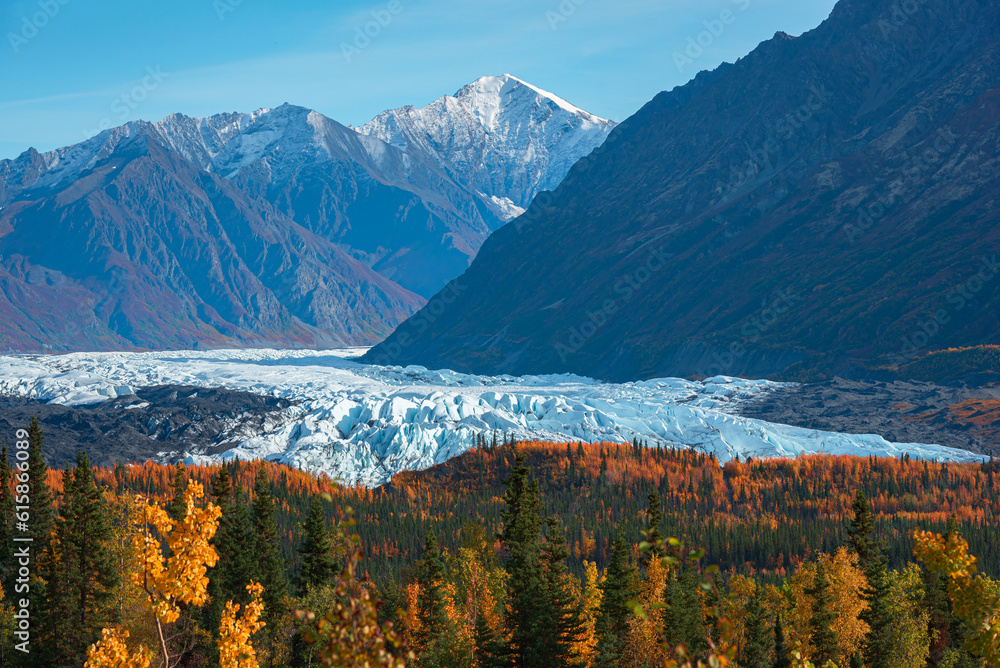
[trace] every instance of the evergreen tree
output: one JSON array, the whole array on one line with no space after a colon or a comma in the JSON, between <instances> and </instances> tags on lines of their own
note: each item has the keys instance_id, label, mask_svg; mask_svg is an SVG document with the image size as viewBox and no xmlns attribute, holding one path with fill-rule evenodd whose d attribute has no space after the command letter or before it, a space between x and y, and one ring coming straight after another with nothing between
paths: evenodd
<instances>
[{"instance_id":1,"label":"evergreen tree","mask_svg":"<svg viewBox=\"0 0 1000 668\"><path fill-rule=\"evenodd\" d=\"M461 668L472 665L472 657L460 641L457 625L446 615L446 603L444 589L446 575L445 568L433 529L427 535L424 552L417 568L417 583L421 586L418 598L418 616L420 624L416 637L418 648L418 665L422 668Z\"/></svg>"},{"instance_id":2,"label":"evergreen tree","mask_svg":"<svg viewBox=\"0 0 1000 668\"><path fill-rule=\"evenodd\" d=\"M812 586L804 591L813 598L812 609L812 614L809 622L810 640L814 650L811 658L815 664L822 665L829 661L839 663L839 646L837 640L837 632L833 629L836 622L836 614L833 608L833 600L830 582L826 574L825 567L822 562L817 565Z\"/></svg>"},{"instance_id":3,"label":"evergreen tree","mask_svg":"<svg viewBox=\"0 0 1000 668\"><path fill-rule=\"evenodd\" d=\"M665 616L665 624L668 644L672 647L683 644L691 656L700 656L708 650L705 618L700 599L701 577L696 564L688 563L678 574L675 568L672 576L668 577L665 598L667 605Z\"/></svg>"},{"instance_id":4,"label":"evergreen tree","mask_svg":"<svg viewBox=\"0 0 1000 668\"><path fill-rule=\"evenodd\" d=\"M218 632L226 602L232 601L245 606L248 598L246 588L251 579L258 579L254 570L253 537L251 531L249 513L242 494L233 488L229 471L223 466L211 481L210 491L214 502L220 509L219 525L212 543L218 555L217 565L208 571L208 590L211 600L204 608L203 616L206 628L213 633Z\"/></svg>"},{"instance_id":5,"label":"evergreen tree","mask_svg":"<svg viewBox=\"0 0 1000 668\"><path fill-rule=\"evenodd\" d=\"M537 481L532 480L522 453L517 453L503 499L506 507L500 512L503 523L501 540L507 552L506 569L509 575L508 600L504 622L509 639L507 653L513 666L524 668L547 665L551 639L544 636L546 625L546 584L541 555L540 493Z\"/></svg>"},{"instance_id":6,"label":"evergreen tree","mask_svg":"<svg viewBox=\"0 0 1000 668\"><path fill-rule=\"evenodd\" d=\"M761 587L758 583L755 593L750 599L744 611L744 619L745 637L739 661L740 668L772 668L771 647L774 640L774 634L767 626L763 607L761 603Z\"/></svg>"},{"instance_id":7,"label":"evergreen tree","mask_svg":"<svg viewBox=\"0 0 1000 668\"><path fill-rule=\"evenodd\" d=\"M629 630L628 622L633 614L627 604L635 595L635 573L629 565L629 546L619 533L612 544L610 560L604 574L604 579L600 586L602 593L601 604L595 630L598 639L596 665L601 667L617 665L621 657L623 644Z\"/></svg>"},{"instance_id":8,"label":"evergreen tree","mask_svg":"<svg viewBox=\"0 0 1000 668\"><path fill-rule=\"evenodd\" d=\"M864 594L868 606L861 614L861 619L870 626L864 642L863 658L866 668L891 668L888 650L891 646L893 618L889 601L891 586L887 575L888 563L884 544L876 538L873 514L866 496L859 489L853 504L854 518L849 529L850 543L859 558L859 566L866 576L868 582Z\"/></svg>"},{"instance_id":9,"label":"evergreen tree","mask_svg":"<svg viewBox=\"0 0 1000 668\"><path fill-rule=\"evenodd\" d=\"M281 558L279 552L280 539L276 522L274 518L275 506L267 473L262 465L257 472L254 488L254 499L252 507L252 530L253 538L251 542L253 553L255 579L264 587L262 598L265 607L262 618L266 625L264 629L268 645L268 667L274 666L274 662L279 622L285 611L285 598L287 591L287 583Z\"/></svg>"},{"instance_id":10,"label":"evergreen tree","mask_svg":"<svg viewBox=\"0 0 1000 668\"><path fill-rule=\"evenodd\" d=\"M297 589L300 596L305 595L310 587L318 587L331 583L339 572L333 554L333 546L319 497L313 497L309 514L305 523L303 543L299 548L300 562L297 580Z\"/></svg>"},{"instance_id":11,"label":"evergreen tree","mask_svg":"<svg viewBox=\"0 0 1000 668\"><path fill-rule=\"evenodd\" d=\"M773 668L791 668L791 661L780 617L780 615L776 615L774 629L774 657Z\"/></svg>"},{"instance_id":12,"label":"evergreen tree","mask_svg":"<svg viewBox=\"0 0 1000 668\"><path fill-rule=\"evenodd\" d=\"M664 548L659 543L664 539L660 530L663 520L663 514L659 494L655 489L648 494L647 526L644 532L646 541L650 544L650 549L641 555L641 562L644 568L648 566L651 559L663 558Z\"/></svg>"},{"instance_id":13,"label":"evergreen tree","mask_svg":"<svg viewBox=\"0 0 1000 668\"><path fill-rule=\"evenodd\" d=\"M477 615L475 629L475 665L479 668L505 668L510 666L509 657L506 646L498 636L487 624L485 615Z\"/></svg>"},{"instance_id":14,"label":"evergreen tree","mask_svg":"<svg viewBox=\"0 0 1000 668\"><path fill-rule=\"evenodd\" d=\"M419 631L416 635L418 646L425 649L430 647L445 630L448 622L445 612L445 601L443 587L445 576L445 570L438 547L435 533L432 528L427 535L422 558L418 565L416 581L420 588L418 599L418 617L420 624Z\"/></svg>"},{"instance_id":15,"label":"evergreen tree","mask_svg":"<svg viewBox=\"0 0 1000 668\"><path fill-rule=\"evenodd\" d=\"M864 668L863 658L861 652L856 652L851 656L850 663L850 668Z\"/></svg>"},{"instance_id":16,"label":"evergreen tree","mask_svg":"<svg viewBox=\"0 0 1000 668\"><path fill-rule=\"evenodd\" d=\"M951 668L973 668L980 665L965 647L966 627L954 614L952 602L947 589L948 576L925 568L923 572L924 596L924 605L930 616L929 627L932 640L928 664L933 667L944 666ZM953 514L948 521L946 535L950 537L958 530L957 522Z\"/></svg>"},{"instance_id":17,"label":"evergreen tree","mask_svg":"<svg viewBox=\"0 0 1000 668\"><path fill-rule=\"evenodd\" d=\"M187 487L187 474L186 467L183 462L177 462L175 472L171 487L173 494L172 500L167 509L168 516L176 522L182 519L184 515L186 507L184 499L184 493Z\"/></svg>"},{"instance_id":18,"label":"evergreen tree","mask_svg":"<svg viewBox=\"0 0 1000 668\"><path fill-rule=\"evenodd\" d=\"M95 481L89 458L82 452L78 454L76 467L64 471L64 492L60 515L56 523L56 539L51 542L46 562L48 579L47 598L43 616L43 638L50 639L45 645L59 648L51 657L60 665L79 665L83 663L88 646L101 638L101 628L113 626L118 620L117 610L113 606L114 591L119 582L119 575L110 550L111 528L105 503Z\"/></svg>"},{"instance_id":19,"label":"evergreen tree","mask_svg":"<svg viewBox=\"0 0 1000 668\"><path fill-rule=\"evenodd\" d=\"M44 581L44 595L40 597L39 606L33 609L34 644L52 648L43 662L37 654L28 657L27 666L69 666L73 659L73 652L68 643L63 643L61 637L65 630L66 623L73 620L73 602L71 597L67 571L59 541L58 523L53 535L37 558L39 575ZM68 501L68 497L72 494L72 469L67 465L63 473L64 500Z\"/></svg>"},{"instance_id":20,"label":"evergreen tree","mask_svg":"<svg viewBox=\"0 0 1000 668\"><path fill-rule=\"evenodd\" d=\"M538 668L565 666L572 656L572 646L580 640L584 631L582 602L578 599L571 583L571 577L565 562L569 555L564 533L555 518L549 518L546 522L546 541L543 546L542 557L545 575L546 595L546 605L543 615L544 632L549 641L549 660Z\"/></svg>"},{"instance_id":21,"label":"evergreen tree","mask_svg":"<svg viewBox=\"0 0 1000 668\"><path fill-rule=\"evenodd\" d=\"M37 418L33 418L28 428L29 455L28 459L29 489L31 512L26 537L30 538L36 554L47 544L53 527L55 512L53 505L54 497L47 483L49 470L44 455L43 434Z\"/></svg>"}]
</instances>

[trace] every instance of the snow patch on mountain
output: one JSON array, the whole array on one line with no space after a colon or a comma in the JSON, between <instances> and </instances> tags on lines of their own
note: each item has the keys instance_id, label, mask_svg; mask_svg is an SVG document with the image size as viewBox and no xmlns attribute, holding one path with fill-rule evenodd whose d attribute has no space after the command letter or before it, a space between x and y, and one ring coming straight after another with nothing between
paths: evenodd
<instances>
[{"instance_id":1,"label":"snow patch on mountain","mask_svg":"<svg viewBox=\"0 0 1000 668\"><path fill-rule=\"evenodd\" d=\"M483 77L459 90L454 96L445 96L420 109L410 106L384 112L356 130L361 133L374 136L408 153L417 152L433 156L452 177L468 184L496 214L505 220L510 220L524 210L538 191L555 189L575 162L601 145L616 124L582 110L559 97L508 74L499 76Z\"/></svg>"},{"instance_id":2,"label":"snow patch on mountain","mask_svg":"<svg viewBox=\"0 0 1000 668\"><path fill-rule=\"evenodd\" d=\"M983 456L937 445L891 443L878 436L833 433L769 423L735 415L741 403L782 386L770 381L716 377L699 382L667 378L615 385L573 375L514 376L479 376L419 367L392 367L360 364L353 359L364 350L301 351L243 350L136 353L83 353L54 356L0 356L0 392L68 406L93 404L135 392L133 388L167 384L219 387L290 399L296 403L266 430L220 455L185 453L192 461L267 458L325 474L348 483L374 486L390 480L399 471L425 469L470 449L479 435L506 434L521 439L630 442L634 437L664 447L687 447L715 454L722 462L737 457L783 457L815 453L914 457L942 461L982 461Z\"/></svg>"}]
</instances>

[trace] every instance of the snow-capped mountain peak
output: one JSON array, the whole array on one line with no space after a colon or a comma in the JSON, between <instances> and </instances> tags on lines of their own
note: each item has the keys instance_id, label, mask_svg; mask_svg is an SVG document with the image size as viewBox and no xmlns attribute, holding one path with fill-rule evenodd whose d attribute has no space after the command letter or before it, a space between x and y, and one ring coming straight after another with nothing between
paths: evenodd
<instances>
[{"instance_id":1,"label":"snow-capped mountain peak","mask_svg":"<svg viewBox=\"0 0 1000 668\"><path fill-rule=\"evenodd\" d=\"M485 204L505 221L522 212L537 192L552 189L564 178L572 164L601 144L616 124L582 110L563 99L509 74L483 77L461 88L452 96L444 96L420 109L410 106L384 112L356 131L373 136L408 153L419 153L432 156L452 178L467 180Z\"/></svg>"},{"instance_id":2,"label":"snow-capped mountain peak","mask_svg":"<svg viewBox=\"0 0 1000 668\"><path fill-rule=\"evenodd\" d=\"M577 116L595 125L603 125L613 127L615 123L589 113L573 105L562 98L509 74L483 77L457 91L454 98L464 103L480 121L485 129L489 130L493 129L502 110L511 105L522 103L535 104L547 102L570 114Z\"/></svg>"}]
</instances>

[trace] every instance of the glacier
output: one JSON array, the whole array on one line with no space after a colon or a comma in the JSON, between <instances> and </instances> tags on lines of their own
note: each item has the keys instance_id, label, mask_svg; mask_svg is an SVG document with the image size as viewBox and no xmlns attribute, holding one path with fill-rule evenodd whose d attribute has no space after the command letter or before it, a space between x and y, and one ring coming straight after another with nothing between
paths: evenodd
<instances>
[{"instance_id":1,"label":"glacier","mask_svg":"<svg viewBox=\"0 0 1000 668\"><path fill-rule=\"evenodd\" d=\"M294 402L260 432L221 454L161 453L200 463L238 459L269 459L328 476L347 485L379 486L401 471L425 469L471 449L479 435L543 440L629 442L636 438L652 446L690 448L715 455L718 459L790 457L816 453L888 457L909 456L937 461L975 462L986 458L970 452L937 445L889 442L877 435L835 433L776 424L739 416L740 404L781 387L782 383L719 376L700 381L666 378L625 383L608 383L574 375L482 376L416 367L365 365L356 360L365 349L334 350L235 349L207 351L76 353L61 355L0 355L0 393L69 406L89 405L134 394L135 388L166 384L224 388L289 399Z\"/></svg>"}]
</instances>

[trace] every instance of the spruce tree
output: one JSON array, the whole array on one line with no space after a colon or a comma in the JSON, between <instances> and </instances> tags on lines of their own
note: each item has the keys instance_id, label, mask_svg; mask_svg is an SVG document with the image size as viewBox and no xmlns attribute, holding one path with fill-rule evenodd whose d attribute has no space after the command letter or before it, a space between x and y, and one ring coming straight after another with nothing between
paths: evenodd
<instances>
[{"instance_id":1,"label":"spruce tree","mask_svg":"<svg viewBox=\"0 0 1000 668\"><path fill-rule=\"evenodd\" d=\"M39 636L44 646L53 649L48 658L54 665L82 665L88 646L100 639L102 628L110 627L119 621L113 598L120 577L111 552L112 532L106 505L101 491L97 486L87 454L80 452L75 469L67 467L63 475L64 489L60 511L55 526L55 538L49 545L43 559L47 583L45 604L39 612Z\"/></svg>"},{"instance_id":2,"label":"spruce tree","mask_svg":"<svg viewBox=\"0 0 1000 668\"><path fill-rule=\"evenodd\" d=\"M952 602L947 589L948 576L925 568L923 572L924 596L924 605L930 616L930 629L933 640L929 660L929 666L947 665L951 668L971 668L981 665L968 651L965 646L966 627L954 613ZM957 523L954 514L948 519L946 538L958 532Z\"/></svg>"},{"instance_id":3,"label":"spruce tree","mask_svg":"<svg viewBox=\"0 0 1000 668\"><path fill-rule=\"evenodd\" d=\"M876 538L874 517L867 499L863 492L859 490L853 504L854 517L849 530L850 542L859 559L859 566L866 576L868 583L863 593L868 606L859 616L870 627L864 641L863 656L866 668L891 668L888 652L891 645L893 618L889 601L891 589L887 573L888 565L884 544Z\"/></svg>"},{"instance_id":4,"label":"spruce tree","mask_svg":"<svg viewBox=\"0 0 1000 668\"><path fill-rule=\"evenodd\" d=\"M572 648L580 639L584 632L582 602L577 599L565 561L570 556L564 533L555 517L546 520L546 541L543 546L542 557L546 582L546 607L543 614L543 623L545 635L549 639L548 660L538 668L568 665L572 657Z\"/></svg>"},{"instance_id":5,"label":"spruce tree","mask_svg":"<svg viewBox=\"0 0 1000 668\"><path fill-rule=\"evenodd\" d=\"M421 645L425 646L443 630L446 622L444 593L442 587L445 577L445 568L439 551L435 533L432 528L427 535L421 560L418 565L416 581L420 588L418 599L418 615L421 625L420 631L417 635Z\"/></svg>"},{"instance_id":6,"label":"spruce tree","mask_svg":"<svg viewBox=\"0 0 1000 668\"><path fill-rule=\"evenodd\" d=\"M791 661L780 617L780 615L776 615L774 629L774 657L773 668L791 668Z\"/></svg>"},{"instance_id":7,"label":"spruce tree","mask_svg":"<svg viewBox=\"0 0 1000 668\"><path fill-rule=\"evenodd\" d=\"M241 493L233 487L228 469L223 466L211 481L210 491L214 502L220 509L219 525L212 543L218 555L217 565L208 571L208 592L212 598L204 608L203 616L206 627L214 634L218 631L227 600L244 605L249 601L246 587L252 579L256 579L253 557L253 540L248 509Z\"/></svg>"},{"instance_id":8,"label":"spruce tree","mask_svg":"<svg viewBox=\"0 0 1000 668\"><path fill-rule=\"evenodd\" d=\"M256 578L264 588L262 599L265 607L262 618L266 625L264 629L269 649L268 656L268 666L274 666L275 648L280 618L284 615L284 604L287 587L282 561L279 552L280 539L276 522L274 518L275 506L269 479L263 465L257 471L254 488L254 499L252 507L252 556L255 562L253 570Z\"/></svg>"},{"instance_id":9,"label":"spruce tree","mask_svg":"<svg viewBox=\"0 0 1000 668\"><path fill-rule=\"evenodd\" d=\"M77 658L82 660L89 645L101 638L101 628L112 626L118 620L117 612L112 606L115 589L120 579L111 550L112 532L106 505L101 491L97 486L88 455L82 452L78 456L73 478L73 494L63 508L65 530L60 538L76 608L75 621L72 636L77 648Z\"/></svg>"},{"instance_id":10,"label":"spruce tree","mask_svg":"<svg viewBox=\"0 0 1000 668\"><path fill-rule=\"evenodd\" d=\"M447 616L444 590L445 574L445 566L440 553L434 531L429 530L421 560L417 565L416 583L421 587L418 597L418 617L420 624L416 636L418 651L418 664L424 668L444 668L461 663L460 657L454 656L457 648L457 630Z\"/></svg>"},{"instance_id":11,"label":"spruce tree","mask_svg":"<svg viewBox=\"0 0 1000 668\"><path fill-rule=\"evenodd\" d=\"M744 643L741 649L739 664L741 668L771 668L772 664L771 657L772 644L774 640L774 635L765 622L765 615L761 600L761 586L758 582L755 592L748 602L744 611L745 629Z\"/></svg>"},{"instance_id":12,"label":"spruce tree","mask_svg":"<svg viewBox=\"0 0 1000 668\"><path fill-rule=\"evenodd\" d=\"M649 550L643 553L641 557L643 567L647 567L651 559L663 558L664 548L659 543L664 539L660 530L663 520L663 514L659 494L655 490L648 494L647 525L645 532L645 541L650 544Z\"/></svg>"},{"instance_id":13,"label":"spruce tree","mask_svg":"<svg viewBox=\"0 0 1000 668\"><path fill-rule=\"evenodd\" d=\"M38 666L42 665L67 666L73 661L74 649L70 643L63 642L62 636L66 633L68 625L73 623L74 611L68 572L59 540L61 522L57 521L53 537L47 544L37 559L39 572L44 582L44 596L40 601L40 605L33 610L33 647L42 646L48 648L44 662L38 655L29 657L27 665ZM64 491L63 500L64 504L71 504L73 492L73 470L67 465L62 474Z\"/></svg>"},{"instance_id":14,"label":"spruce tree","mask_svg":"<svg viewBox=\"0 0 1000 668\"><path fill-rule=\"evenodd\" d=\"M701 603L701 576L696 564L688 563L681 571L668 578L665 598L667 605L665 620L667 639L671 646L684 645L691 656L700 656L708 650L705 618Z\"/></svg>"},{"instance_id":15,"label":"spruce tree","mask_svg":"<svg viewBox=\"0 0 1000 668\"><path fill-rule=\"evenodd\" d=\"M834 627L836 620L836 614L833 608L833 600L830 583L823 563L818 563L812 585L804 591L813 598L809 623L810 635L810 640L814 650L812 659L815 664L822 665L829 661L840 663L838 639Z\"/></svg>"},{"instance_id":16,"label":"spruce tree","mask_svg":"<svg viewBox=\"0 0 1000 668\"><path fill-rule=\"evenodd\" d=\"M187 487L187 473L185 464L179 461L176 465L174 477L171 486L173 494L171 502L167 508L167 512L170 518L176 522L182 519L186 510L186 504L184 498L184 493Z\"/></svg>"},{"instance_id":17,"label":"spruce tree","mask_svg":"<svg viewBox=\"0 0 1000 668\"><path fill-rule=\"evenodd\" d=\"M49 469L44 456L43 433L36 417L31 420L28 431L29 453L28 460L30 515L26 537L30 538L34 553L38 554L48 542L53 526L55 513L53 492L49 489L47 481Z\"/></svg>"},{"instance_id":18,"label":"spruce tree","mask_svg":"<svg viewBox=\"0 0 1000 668\"><path fill-rule=\"evenodd\" d=\"M475 646L475 665L479 668L505 668L510 666L507 648L498 635L487 624L485 615L478 615L476 619L474 640Z\"/></svg>"},{"instance_id":19,"label":"spruce tree","mask_svg":"<svg viewBox=\"0 0 1000 668\"><path fill-rule=\"evenodd\" d=\"M512 665L525 668L545 665L549 658L548 653L550 639L543 636L546 625L546 582L541 556L540 536L541 532L540 495L537 480L532 480L523 455L518 452L503 499L505 506L501 513L503 524L501 540L507 552L506 569L509 575L508 604L505 613L505 626L509 639L507 652Z\"/></svg>"},{"instance_id":20,"label":"spruce tree","mask_svg":"<svg viewBox=\"0 0 1000 668\"><path fill-rule=\"evenodd\" d=\"M310 587L318 587L331 583L337 574L337 566L332 553L333 546L319 497L314 497L304 527L303 543L298 550L300 561L297 579L297 589L300 596L305 595Z\"/></svg>"},{"instance_id":21,"label":"spruce tree","mask_svg":"<svg viewBox=\"0 0 1000 668\"><path fill-rule=\"evenodd\" d=\"M595 632L598 639L596 666L617 666L621 657L624 640L627 636L629 628L628 622L633 614L627 604L635 595L634 585L635 573L629 565L629 546L619 532L612 544L609 564L605 570L604 579L600 586L602 593L601 605L595 626Z\"/></svg>"}]
</instances>

